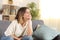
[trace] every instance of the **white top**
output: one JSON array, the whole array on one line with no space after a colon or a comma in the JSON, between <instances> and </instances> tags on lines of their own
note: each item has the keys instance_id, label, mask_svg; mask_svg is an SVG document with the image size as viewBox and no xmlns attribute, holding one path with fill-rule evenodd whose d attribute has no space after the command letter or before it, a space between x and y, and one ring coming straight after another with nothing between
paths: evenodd
<instances>
[{"instance_id":1,"label":"white top","mask_svg":"<svg viewBox=\"0 0 60 40\"><path fill-rule=\"evenodd\" d=\"M0 20L2 20L2 14L0 14Z\"/></svg>"},{"instance_id":2,"label":"white top","mask_svg":"<svg viewBox=\"0 0 60 40\"><path fill-rule=\"evenodd\" d=\"M18 37L19 37L25 28L26 28L26 32L25 30L24 35L28 34L27 33L27 28L25 27L29 27L27 26L28 22L26 22L26 24L23 28L22 25L17 22L17 20L15 20L13 21L12 22L4 33L7 37L8 36L12 34L14 34ZM32 27L32 24L31 26L32 22L31 20L30 24L31 22L30 26Z\"/></svg>"}]
</instances>

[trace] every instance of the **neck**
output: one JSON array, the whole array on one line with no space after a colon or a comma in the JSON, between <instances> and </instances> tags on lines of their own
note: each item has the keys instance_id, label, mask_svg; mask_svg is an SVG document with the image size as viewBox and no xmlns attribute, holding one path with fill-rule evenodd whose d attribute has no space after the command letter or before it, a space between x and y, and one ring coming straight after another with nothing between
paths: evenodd
<instances>
[{"instance_id":1,"label":"neck","mask_svg":"<svg viewBox=\"0 0 60 40\"><path fill-rule=\"evenodd\" d=\"M26 22L26 20L22 20L18 22L21 23L22 26L25 26Z\"/></svg>"}]
</instances>

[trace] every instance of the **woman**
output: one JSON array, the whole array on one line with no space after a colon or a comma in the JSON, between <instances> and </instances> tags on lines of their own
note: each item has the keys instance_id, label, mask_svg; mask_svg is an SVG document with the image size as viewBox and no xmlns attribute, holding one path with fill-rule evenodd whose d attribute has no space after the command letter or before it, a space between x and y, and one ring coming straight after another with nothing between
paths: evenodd
<instances>
[{"instance_id":1,"label":"woman","mask_svg":"<svg viewBox=\"0 0 60 40\"><path fill-rule=\"evenodd\" d=\"M32 19L31 14L29 8L25 7L21 7L18 11L16 17L14 21L12 21L12 22L4 33L4 36L0 39L3 40L33 40L32 35L33 31L32 28L32 24L31 17Z\"/></svg>"}]
</instances>

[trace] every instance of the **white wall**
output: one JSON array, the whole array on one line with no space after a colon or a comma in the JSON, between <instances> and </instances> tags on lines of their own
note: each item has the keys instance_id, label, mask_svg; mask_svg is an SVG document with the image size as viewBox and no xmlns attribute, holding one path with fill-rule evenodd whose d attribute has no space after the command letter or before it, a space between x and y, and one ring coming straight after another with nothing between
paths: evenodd
<instances>
[{"instance_id":1,"label":"white wall","mask_svg":"<svg viewBox=\"0 0 60 40\"><path fill-rule=\"evenodd\" d=\"M24 6L26 6L26 4L32 2L36 2L34 3L39 4L39 0L38 1L36 0L13 0L13 4L11 5L21 6L19 7ZM3 0L2 4L3 3L4 4L8 4L8 0ZM37 6L38 6L39 5L37 5Z\"/></svg>"},{"instance_id":2,"label":"white wall","mask_svg":"<svg viewBox=\"0 0 60 40\"><path fill-rule=\"evenodd\" d=\"M51 28L56 30L60 31L60 0L40 0L40 4L41 12L41 19L43 19L45 24Z\"/></svg>"},{"instance_id":3,"label":"white wall","mask_svg":"<svg viewBox=\"0 0 60 40\"><path fill-rule=\"evenodd\" d=\"M8 0L2 0L2 4L7 4Z\"/></svg>"},{"instance_id":4,"label":"white wall","mask_svg":"<svg viewBox=\"0 0 60 40\"><path fill-rule=\"evenodd\" d=\"M0 11L2 8L2 0L0 0ZM0 13L0 20L2 20L2 15Z\"/></svg>"},{"instance_id":5,"label":"white wall","mask_svg":"<svg viewBox=\"0 0 60 40\"><path fill-rule=\"evenodd\" d=\"M0 0L0 10L2 7L2 0Z\"/></svg>"}]
</instances>

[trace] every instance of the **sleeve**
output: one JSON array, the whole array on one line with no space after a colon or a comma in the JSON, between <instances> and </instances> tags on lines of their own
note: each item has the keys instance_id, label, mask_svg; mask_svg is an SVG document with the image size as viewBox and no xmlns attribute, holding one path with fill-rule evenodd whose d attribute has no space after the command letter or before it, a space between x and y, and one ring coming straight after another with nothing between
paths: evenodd
<instances>
[{"instance_id":1,"label":"sleeve","mask_svg":"<svg viewBox=\"0 0 60 40\"><path fill-rule=\"evenodd\" d=\"M30 27L32 32L33 32L32 23L32 21L30 21Z\"/></svg>"},{"instance_id":2,"label":"sleeve","mask_svg":"<svg viewBox=\"0 0 60 40\"><path fill-rule=\"evenodd\" d=\"M5 35L8 36L14 34L15 28L15 22L13 20L11 24L10 24L5 32Z\"/></svg>"}]
</instances>

